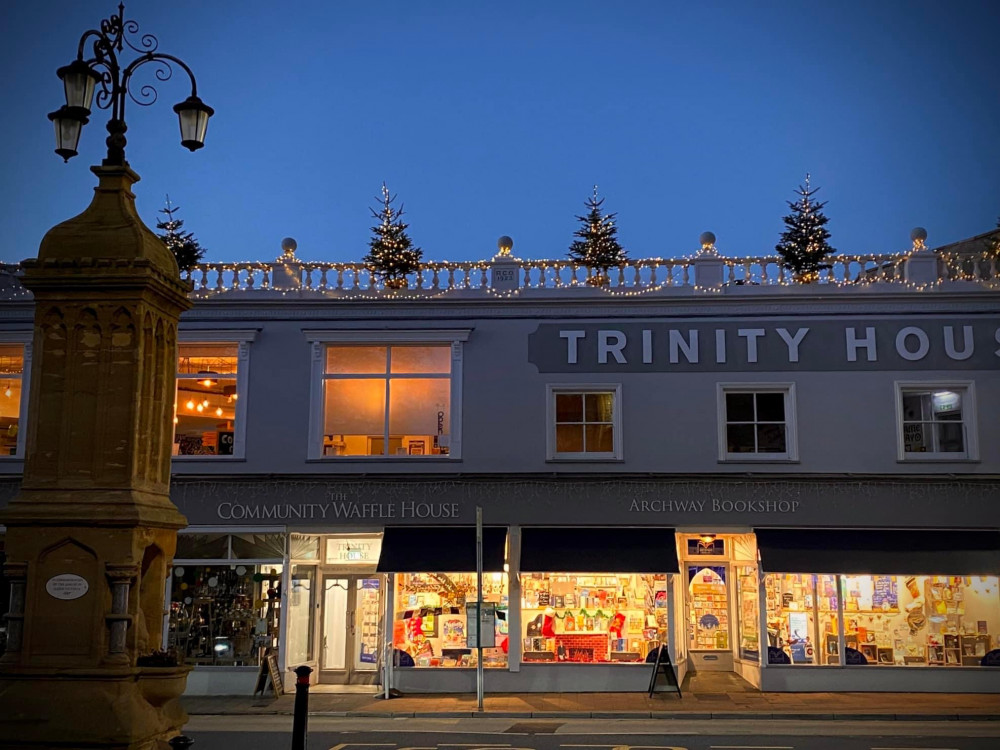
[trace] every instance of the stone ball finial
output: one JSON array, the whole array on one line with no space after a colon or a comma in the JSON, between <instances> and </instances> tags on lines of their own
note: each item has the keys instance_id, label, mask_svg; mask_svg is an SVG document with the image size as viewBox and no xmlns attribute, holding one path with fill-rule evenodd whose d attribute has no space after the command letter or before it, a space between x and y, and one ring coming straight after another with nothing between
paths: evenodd
<instances>
[{"instance_id":1,"label":"stone ball finial","mask_svg":"<svg viewBox=\"0 0 1000 750\"><path fill-rule=\"evenodd\" d=\"M709 231L704 231L699 236L699 242L702 247L713 246L716 241L716 236L713 232Z\"/></svg>"},{"instance_id":2,"label":"stone ball finial","mask_svg":"<svg viewBox=\"0 0 1000 750\"><path fill-rule=\"evenodd\" d=\"M297 243L295 239L291 237L284 237L281 242L281 246L283 253L286 257L294 257L297 247Z\"/></svg>"},{"instance_id":3,"label":"stone ball finial","mask_svg":"<svg viewBox=\"0 0 1000 750\"><path fill-rule=\"evenodd\" d=\"M922 227L916 227L911 230L910 236L911 241L925 242L927 238L928 234L926 229Z\"/></svg>"},{"instance_id":4,"label":"stone ball finial","mask_svg":"<svg viewBox=\"0 0 1000 750\"><path fill-rule=\"evenodd\" d=\"M513 245L513 239L510 237L505 235L498 238L497 245L500 255L505 256L510 255Z\"/></svg>"}]
</instances>

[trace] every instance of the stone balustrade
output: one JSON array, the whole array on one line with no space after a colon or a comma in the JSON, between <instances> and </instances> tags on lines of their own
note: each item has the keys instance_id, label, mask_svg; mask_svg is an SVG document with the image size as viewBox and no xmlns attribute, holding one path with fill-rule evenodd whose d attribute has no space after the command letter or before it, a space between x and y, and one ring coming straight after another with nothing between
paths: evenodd
<instances>
[{"instance_id":1,"label":"stone balustrade","mask_svg":"<svg viewBox=\"0 0 1000 750\"><path fill-rule=\"evenodd\" d=\"M192 284L191 298L200 299L236 294L253 296L266 295L330 296L339 298L428 297L457 294L465 296L503 293L506 297L530 290L590 289L586 282L592 273L585 267L565 259L538 260L497 256L494 260L423 263L419 271L408 276L405 291L386 290L363 263L313 262L286 256L273 262L201 263L181 275ZM641 294L674 289L700 290L736 286L799 286L805 284L782 266L777 256L729 257L709 252L685 258L637 258L609 271L609 282L603 289L607 292ZM915 254L837 254L811 283L813 287L878 284L915 285L957 281L974 282L990 288L1000 287L1000 260L985 253L941 254L924 251L920 257L922 278L907 273L907 264L917 267ZM13 300L30 295L18 282L20 267L14 263L0 267L0 299ZM505 283L495 283L498 268L505 268Z\"/></svg>"}]
</instances>

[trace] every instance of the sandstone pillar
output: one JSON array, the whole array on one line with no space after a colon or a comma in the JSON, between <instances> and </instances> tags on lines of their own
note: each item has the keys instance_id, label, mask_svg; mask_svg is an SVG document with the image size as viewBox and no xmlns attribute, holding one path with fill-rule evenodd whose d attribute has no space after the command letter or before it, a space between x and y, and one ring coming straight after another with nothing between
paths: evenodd
<instances>
[{"instance_id":1,"label":"sandstone pillar","mask_svg":"<svg viewBox=\"0 0 1000 750\"><path fill-rule=\"evenodd\" d=\"M144 750L161 747L187 720L177 700L185 686L187 667L146 665L165 661L148 658L161 645L165 582L176 546L176 530L187 523L169 499L170 458L178 318L190 305L173 256L137 216L131 186L139 177L127 165L92 168L99 180L92 203L82 214L51 229L43 239L37 259L26 261L23 284L33 292L36 305L25 470L21 493L0 516L7 529L7 573L12 582L9 649L0 661L0 742L6 748L114 748Z\"/></svg>"}]
</instances>

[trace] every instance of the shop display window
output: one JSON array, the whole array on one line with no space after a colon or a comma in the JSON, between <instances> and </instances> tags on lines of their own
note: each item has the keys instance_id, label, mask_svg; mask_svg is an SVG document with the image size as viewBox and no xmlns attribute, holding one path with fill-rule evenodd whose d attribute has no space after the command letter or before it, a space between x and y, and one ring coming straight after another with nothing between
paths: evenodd
<instances>
[{"instance_id":1,"label":"shop display window","mask_svg":"<svg viewBox=\"0 0 1000 750\"><path fill-rule=\"evenodd\" d=\"M739 652L741 658L750 661L760 661L759 630L760 626L759 611L759 592L757 567L752 565L737 565L735 569L738 586L739 632L740 641Z\"/></svg>"},{"instance_id":2,"label":"shop display window","mask_svg":"<svg viewBox=\"0 0 1000 750\"><path fill-rule=\"evenodd\" d=\"M280 622L282 565L204 564L193 561L176 563L171 572L167 648L175 650L184 663L194 665L237 666L257 666L268 650L277 648Z\"/></svg>"},{"instance_id":3,"label":"shop display window","mask_svg":"<svg viewBox=\"0 0 1000 750\"><path fill-rule=\"evenodd\" d=\"M24 344L6 344L0 344L0 456L16 456L18 451L21 416L22 386L24 372Z\"/></svg>"},{"instance_id":4,"label":"shop display window","mask_svg":"<svg viewBox=\"0 0 1000 750\"><path fill-rule=\"evenodd\" d=\"M521 604L522 658L523 662L627 663L644 661L650 650L668 640L667 578L666 574L566 573L523 573L521 577L522 600Z\"/></svg>"},{"instance_id":5,"label":"shop display window","mask_svg":"<svg viewBox=\"0 0 1000 750\"><path fill-rule=\"evenodd\" d=\"M329 344L326 348L324 376L323 456L442 456L451 454L451 344L396 346L358 346Z\"/></svg>"},{"instance_id":6,"label":"shop display window","mask_svg":"<svg viewBox=\"0 0 1000 750\"><path fill-rule=\"evenodd\" d=\"M996 647L1000 622L1000 595L997 576L841 575L770 575L766 577L768 632L771 649L771 663L853 665L966 667L979 666L987 653ZM839 647L840 631L837 619L837 585L843 597L843 659ZM783 651L784 657L772 650Z\"/></svg>"},{"instance_id":7,"label":"shop display window","mask_svg":"<svg viewBox=\"0 0 1000 750\"><path fill-rule=\"evenodd\" d=\"M828 575L793 574L779 575L769 574L765 579L768 632L768 645L783 653L784 657L771 653L769 663L790 663L794 665L840 664L837 588L836 576Z\"/></svg>"},{"instance_id":8,"label":"shop display window","mask_svg":"<svg viewBox=\"0 0 1000 750\"><path fill-rule=\"evenodd\" d=\"M409 659L401 658L401 652L409 655L415 667L477 667L477 649L469 646L467 640L467 607L472 604L473 612L477 598L476 573L400 573L395 576L395 601L392 637L398 665L409 664ZM483 667L506 667L508 648L508 581L505 573L483 573L483 601L496 604L495 635L495 648L483 648Z\"/></svg>"},{"instance_id":9,"label":"shop display window","mask_svg":"<svg viewBox=\"0 0 1000 750\"><path fill-rule=\"evenodd\" d=\"M945 458L958 459L974 457L969 447L974 435L970 434L971 402L969 389L965 387L946 386L938 387L916 387L904 386L898 388L897 396L901 420L900 426L901 458Z\"/></svg>"},{"instance_id":10,"label":"shop display window","mask_svg":"<svg viewBox=\"0 0 1000 750\"><path fill-rule=\"evenodd\" d=\"M174 415L173 456L233 456L236 440L237 403L240 396L237 387L238 343L179 343L178 348L178 365Z\"/></svg>"},{"instance_id":11,"label":"shop display window","mask_svg":"<svg viewBox=\"0 0 1000 750\"><path fill-rule=\"evenodd\" d=\"M858 650L868 664L907 666L979 666L986 653L995 648L1000 630L1000 596L997 576L911 576L879 575L845 576L841 577L844 595L845 646Z\"/></svg>"}]
</instances>

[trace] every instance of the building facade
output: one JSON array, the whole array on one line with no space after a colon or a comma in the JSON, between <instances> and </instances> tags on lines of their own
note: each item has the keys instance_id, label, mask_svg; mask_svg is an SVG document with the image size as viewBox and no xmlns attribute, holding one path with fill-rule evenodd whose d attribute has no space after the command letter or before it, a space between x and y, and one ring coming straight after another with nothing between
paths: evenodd
<instances>
[{"instance_id":1,"label":"building facade","mask_svg":"<svg viewBox=\"0 0 1000 750\"><path fill-rule=\"evenodd\" d=\"M405 692L474 691L477 651L469 647L469 606L477 597L474 519L483 515L483 598L496 612L483 654L486 691L640 691L648 681L652 650L663 643L678 671L731 670L762 690L1000 691L1000 668L987 666L1000 638L1000 300L996 261L975 255L978 238L963 246L891 256L840 257L817 284L794 284L769 259L725 259L708 246L693 259L634 261L606 288L586 286L583 271L561 261L494 261L427 265L403 292L374 289L357 265L305 263L289 255L274 263L200 266L192 273L194 308L182 317L178 358L172 497L191 525L180 537L164 610L170 647L194 665L188 693L250 693L268 652L283 670L309 663L322 683L388 684ZM16 493L24 452L25 387L31 363L31 300L10 268L0 287L0 505Z\"/></svg>"}]
</instances>

